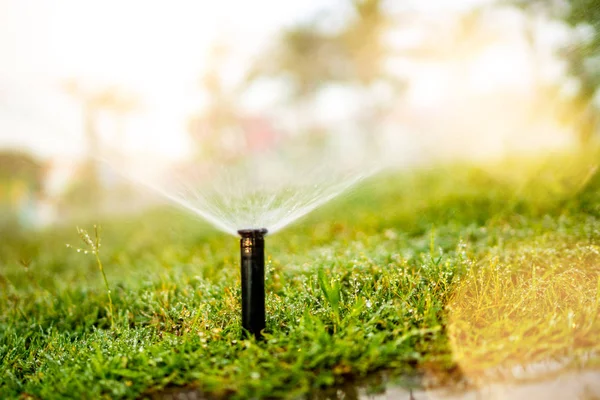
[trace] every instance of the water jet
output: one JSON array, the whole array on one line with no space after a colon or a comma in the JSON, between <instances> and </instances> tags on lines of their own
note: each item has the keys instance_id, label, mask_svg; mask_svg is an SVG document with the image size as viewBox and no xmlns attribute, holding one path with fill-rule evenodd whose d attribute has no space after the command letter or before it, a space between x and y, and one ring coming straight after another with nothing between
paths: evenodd
<instances>
[{"instance_id":1,"label":"water jet","mask_svg":"<svg viewBox=\"0 0 600 400\"><path fill-rule=\"evenodd\" d=\"M266 323L265 310L265 274L264 251L264 238L268 231L264 229L249 229L239 230L238 233L241 237L240 242L241 268L242 318L242 327L245 335L253 336L257 339L262 338L262 331L265 327Z\"/></svg>"}]
</instances>

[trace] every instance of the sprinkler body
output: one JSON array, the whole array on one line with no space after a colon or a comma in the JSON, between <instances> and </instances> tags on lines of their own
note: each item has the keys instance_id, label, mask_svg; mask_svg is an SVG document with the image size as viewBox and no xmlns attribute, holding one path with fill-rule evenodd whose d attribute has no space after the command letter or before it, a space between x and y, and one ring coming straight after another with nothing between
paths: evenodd
<instances>
[{"instance_id":1,"label":"sprinkler body","mask_svg":"<svg viewBox=\"0 0 600 400\"><path fill-rule=\"evenodd\" d=\"M237 231L241 237L240 241L241 261L242 309L242 327L245 334L251 335L258 339L262 337L261 331L265 328L266 323L265 316L265 274L264 251L264 237L267 233L267 229L249 229Z\"/></svg>"}]
</instances>

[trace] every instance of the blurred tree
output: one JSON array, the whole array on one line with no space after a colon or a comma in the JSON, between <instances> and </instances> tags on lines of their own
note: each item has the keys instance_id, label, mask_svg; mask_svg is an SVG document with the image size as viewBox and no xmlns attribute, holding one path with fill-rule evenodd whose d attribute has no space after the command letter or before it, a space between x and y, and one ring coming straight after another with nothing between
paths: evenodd
<instances>
[{"instance_id":1,"label":"blurred tree","mask_svg":"<svg viewBox=\"0 0 600 400\"><path fill-rule=\"evenodd\" d=\"M4 150L0 152L0 232L7 232L18 227L35 223L34 219L35 204L42 194L44 173L42 164L26 153L15 151Z\"/></svg>"},{"instance_id":2,"label":"blurred tree","mask_svg":"<svg viewBox=\"0 0 600 400\"><path fill-rule=\"evenodd\" d=\"M274 48L261 58L251 70L246 79L248 83L261 78L284 78L290 82L292 90L292 98L296 100L304 100L313 96L323 86L336 78L336 67L343 68L337 61L340 51L334 38L319 29L318 18L283 30Z\"/></svg>"},{"instance_id":3,"label":"blurred tree","mask_svg":"<svg viewBox=\"0 0 600 400\"><path fill-rule=\"evenodd\" d=\"M394 26L392 17L387 9L385 0L351 0L351 17L334 39L340 45L342 57L338 64L347 66L342 72L347 83L356 85L361 93L362 103L360 108L362 111L358 121L366 149L374 151L379 150L379 125L394 104L390 103L389 98L382 98L376 87L383 87L395 94L405 89L405 82L389 72L386 64L397 50L386 40L386 35Z\"/></svg>"},{"instance_id":4,"label":"blurred tree","mask_svg":"<svg viewBox=\"0 0 600 400\"><path fill-rule=\"evenodd\" d=\"M309 137L310 142L322 142L322 136L321 131L314 121L315 111L315 100L319 92L327 85L340 80L340 77L346 75L347 65L342 58L341 49L337 40L330 33L324 32L321 25L322 15L318 15L309 20L283 29L273 47L266 52L252 67L245 80L247 86L264 79L274 79L286 82L289 89L288 103L296 108L298 117L295 127Z\"/></svg>"},{"instance_id":5,"label":"blurred tree","mask_svg":"<svg viewBox=\"0 0 600 400\"><path fill-rule=\"evenodd\" d=\"M116 121L116 132L117 136L121 141L125 136L125 122L127 117L141 108L141 103L135 95L126 92L116 87L109 87L101 90L96 93L96 106L99 110L103 110L111 113Z\"/></svg>"},{"instance_id":6,"label":"blurred tree","mask_svg":"<svg viewBox=\"0 0 600 400\"><path fill-rule=\"evenodd\" d=\"M316 143L323 142L322 131L314 122L315 101L321 90L333 84L342 84L360 92L361 100L359 122L368 142L373 143L372 137L385 106L378 97L381 93L374 88L385 86L395 92L404 88L404 82L386 71L386 64L393 51L390 45L386 42L385 37L392 24L384 0L348 0L349 15L340 27L333 30L327 20L333 15L326 13L317 14L309 20L287 28L283 30L275 46L264 55L249 73L247 81L252 82L262 78L281 79L289 83L290 91L289 99L299 110L301 117L299 127Z\"/></svg>"},{"instance_id":7,"label":"blurred tree","mask_svg":"<svg viewBox=\"0 0 600 400\"><path fill-rule=\"evenodd\" d=\"M599 118L598 111L598 105L594 103L594 99L597 94L600 83L600 0L569 0L570 7L565 15L565 21L573 28L587 30L588 34L576 38L577 42L568 50L567 56L570 62L570 69L572 74L579 79L580 89L577 96L574 100L577 108L581 111L578 120L581 143L587 143L597 134Z\"/></svg>"},{"instance_id":8,"label":"blurred tree","mask_svg":"<svg viewBox=\"0 0 600 400\"><path fill-rule=\"evenodd\" d=\"M98 128L98 118L100 113L108 111L116 117L118 128L118 135L122 138L124 134L123 119L140 107L140 102L135 96L116 87L111 87L93 90L85 87L76 80L72 79L64 82L64 88L67 93L81 102L83 115L84 127L84 131L87 143L89 156L97 155L101 152Z\"/></svg>"},{"instance_id":9,"label":"blurred tree","mask_svg":"<svg viewBox=\"0 0 600 400\"><path fill-rule=\"evenodd\" d=\"M88 89L76 80L72 79L64 82L64 90L81 103L84 124L83 129L87 147L87 158L79 174L79 181L74 183L65 196L67 202L73 204L84 205L93 209L97 209L102 197L102 186L100 178L97 157L103 154L98 125L98 118L102 112L111 112L117 120L117 133L122 141L124 134L124 118L135 110L139 108L140 104L136 97L116 87L111 87L99 89Z\"/></svg>"},{"instance_id":10,"label":"blurred tree","mask_svg":"<svg viewBox=\"0 0 600 400\"><path fill-rule=\"evenodd\" d=\"M234 85L230 87L226 84L224 73L229 48L224 43L218 43L212 48L208 58L208 64L206 72L201 76L200 87L206 95L207 101L204 110L191 117L187 127L192 139L196 144L197 156L200 160L208 161L218 157L222 159L234 158L236 153L235 144L241 140L236 134L239 129L239 119L238 100L244 85Z\"/></svg>"},{"instance_id":11,"label":"blurred tree","mask_svg":"<svg viewBox=\"0 0 600 400\"><path fill-rule=\"evenodd\" d=\"M392 20L384 7L384 0L351 0L352 16L347 24L343 28L336 38L343 50L344 57L343 61L347 66L350 74L348 78L364 86L368 86L381 79L385 79L398 84L396 79L387 73L385 66L387 60L394 50L384 41L384 36L392 25Z\"/></svg>"},{"instance_id":12,"label":"blurred tree","mask_svg":"<svg viewBox=\"0 0 600 400\"><path fill-rule=\"evenodd\" d=\"M574 125L578 133L580 142L584 145L597 135L600 120L598 105L594 102L600 83L600 0L513 0L508 2L517 5L533 16L543 15L548 18L562 21L572 29L572 41L567 47L560 50L560 54L569 62L569 70L572 77L576 78L578 85L577 93L569 99L563 99L563 121L570 124Z\"/></svg>"},{"instance_id":13,"label":"blurred tree","mask_svg":"<svg viewBox=\"0 0 600 400\"><path fill-rule=\"evenodd\" d=\"M483 7L478 7L465 10L455 16L452 22L442 23L438 20L419 21L424 30L424 38L412 46L401 49L397 54L416 60L440 62L456 61L460 63L476 56L488 48L490 44L500 39L502 33L495 27L489 24L487 9Z\"/></svg>"}]
</instances>

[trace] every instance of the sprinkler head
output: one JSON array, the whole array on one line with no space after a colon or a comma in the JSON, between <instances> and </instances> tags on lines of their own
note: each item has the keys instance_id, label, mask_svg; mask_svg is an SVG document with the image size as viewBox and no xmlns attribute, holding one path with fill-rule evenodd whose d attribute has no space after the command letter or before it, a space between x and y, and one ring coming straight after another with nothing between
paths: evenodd
<instances>
[{"instance_id":1,"label":"sprinkler head","mask_svg":"<svg viewBox=\"0 0 600 400\"><path fill-rule=\"evenodd\" d=\"M238 231L241 237L240 242L241 268L242 300L242 327L245 335L251 335L258 339L262 337L261 331L265 328L266 324L265 315L265 284L264 249L264 237L268 231L264 229L247 229Z\"/></svg>"}]
</instances>

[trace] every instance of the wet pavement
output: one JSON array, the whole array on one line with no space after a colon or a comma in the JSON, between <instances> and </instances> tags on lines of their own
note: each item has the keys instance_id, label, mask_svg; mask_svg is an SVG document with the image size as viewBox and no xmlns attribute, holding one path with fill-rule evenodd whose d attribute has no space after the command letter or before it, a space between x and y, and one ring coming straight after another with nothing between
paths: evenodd
<instances>
[{"instance_id":1,"label":"wet pavement","mask_svg":"<svg viewBox=\"0 0 600 400\"><path fill-rule=\"evenodd\" d=\"M534 399L555 400L575 399L580 400L600 400L600 370L591 370L562 372L535 379L529 377L525 380L516 379L476 386L463 382L457 383L449 387L438 387L430 389L423 388L421 378L417 377L407 377L399 379L389 379L383 372L361 383L349 383L342 386L315 392L307 396L305 400L489 400L530 400ZM195 389L179 389L152 396L153 399L174 400L194 400L209 399L203 393Z\"/></svg>"},{"instance_id":2,"label":"wet pavement","mask_svg":"<svg viewBox=\"0 0 600 400\"><path fill-rule=\"evenodd\" d=\"M384 393L377 394L359 393L358 399L382 400L386 399L403 400L435 400L439 399L450 400L530 400L534 399L555 400L575 399L582 400L595 400L600 399L600 371L588 371L586 372L572 372L541 381L523 383L519 384L515 383L511 384L503 383L490 384L476 389L470 389L462 391L458 391L440 389L432 390L413 390L400 387L391 387L386 389ZM350 397L337 397L347 399Z\"/></svg>"}]
</instances>

